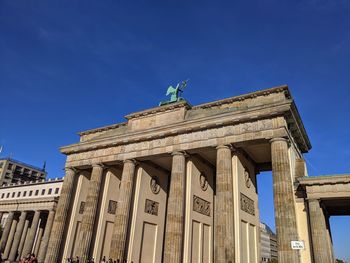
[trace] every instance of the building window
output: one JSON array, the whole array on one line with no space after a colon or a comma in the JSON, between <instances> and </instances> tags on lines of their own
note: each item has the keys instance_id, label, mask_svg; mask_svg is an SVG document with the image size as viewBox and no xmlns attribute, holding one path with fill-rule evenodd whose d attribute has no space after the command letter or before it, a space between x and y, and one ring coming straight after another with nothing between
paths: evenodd
<instances>
[{"instance_id":1,"label":"building window","mask_svg":"<svg viewBox=\"0 0 350 263\"><path fill-rule=\"evenodd\" d=\"M4 198L5 194L6 193L2 193L2 197L0 198Z\"/></svg>"},{"instance_id":2,"label":"building window","mask_svg":"<svg viewBox=\"0 0 350 263\"><path fill-rule=\"evenodd\" d=\"M13 165L14 164L9 163L7 169L10 170L12 169Z\"/></svg>"},{"instance_id":3,"label":"building window","mask_svg":"<svg viewBox=\"0 0 350 263\"><path fill-rule=\"evenodd\" d=\"M15 197L15 192L12 193L12 198Z\"/></svg>"},{"instance_id":4,"label":"building window","mask_svg":"<svg viewBox=\"0 0 350 263\"><path fill-rule=\"evenodd\" d=\"M39 190L36 190L35 192L35 196L37 196L39 194Z\"/></svg>"},{"instance_id":5,"label":"building window","mask_svg":"<svg viewBox=\"0 0 350 263\"><path fill-rule=\"evenodd\" d=\"M42 189L41 195L44 195L45 193L45 189Z\"/></svg>"},{"instance_id":6,"label":"building window","mask_svg":"<svg viewBox=\"0 0 350 263\"><path fill-rule=\"evenodd\" d=\"M10 194L11 193L7 193L6 199L7 198L9 198Z\"/></svg>"},{"instance_id":7,"label":"building window","mask_svg":"<svg viewBox=\"0 0 350 263\"><path fill-rule=\"evenodd\" d=\"M17 197L20 197L21 193L22 192L18 192L17 195Z\"/></svg>"},{"instance_id":8,"label":"building window","mask_svg":"<svg viewBox=\"0 0 350 263\"><path fill-rule=\"evenodd\" d=\"M29 191L29 196L32 196L33 191L31 191L33 190Z\"/></svg>"},{"instance_id":9,"label":"building window","mask_svg":"<svg viewBox=\"0 0 350 263\"><path fill-rule=\"evenodd\" d=\"M26 195L27 191L24 191L23 196L24 198Z\"/></svg>"},{"instance_id":10,"label":"building window","mask_svg":"<svg viewBox=\"0 0 350 263\"><path fill-rule=\"evenodd\" d=\"M56 188L55 190L55 194L58 194L59 192L59 188Z\"/></svg>"},{"instance_id":11,"label":"building window","mask_svg":"<svg viewBox=\"0 0 350 263\"><path fill-rule=\"evenodd\" d=\"M51 195L52 193L52 189L51 187L48 191L48 195Z\"/></svg>"}]
</instances>

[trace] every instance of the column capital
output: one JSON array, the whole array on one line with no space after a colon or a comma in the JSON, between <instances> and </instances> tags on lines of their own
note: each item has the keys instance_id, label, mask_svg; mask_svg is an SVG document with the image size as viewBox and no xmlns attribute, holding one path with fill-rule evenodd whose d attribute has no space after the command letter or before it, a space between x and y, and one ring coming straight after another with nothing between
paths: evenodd
<instances>
[{"instance_id":1,"label":"column capital","mask_svg":"<svg viewBox=\"0 0 350 263\"><path fill-rule=\"evenodd\" d=\"M133 163L135 166L137 164L137 160L133 159L125 159L127 160L123 160L124 165L126 163Z\"/></svg>"},{"instance_id":2,"label":"column capital","mask_svg":"<svg viewBox=\"0 0 350 263\"><path fill-rule=\"evenodd\" d=\"M185 157L189 155L184 151L175 151L171 153L172 156L181 155L181 156L185 156Z\"/></svg>"},{"instance_id":3,"label":"column capital","mask_svg":"<svg viewBox=\"0 0 350 263\"><path fill-rule=\"evenodd\" d=\"M289 143L290 143L290 140L287 138L279 137L275 137L277 138L272 138L269 142L271 143L279 141L283 141Z\"/></svg>"},{"instance_id":4,"label":"column capital","mask_svg":"<svg viewBox=\"0 0 350 263\"><path fill-rule=\"evenodd\" d=\"M71 173L76 173L77 172L77 168L75 167L65 167L64 169L66 173L70 172Z\"/></svg>"},{"instance_id":5,"label":"column capital","mask_svg":"<svg viewBox=\"0 0 350 263\"><path fill-rule=\"evenodd\" d=\"M215 147L216 150L223 149L230 149L231 152L235 154L239 152L240 151L231 144L221 144Z\"/></svg>"},{"instance_id":6,"label":"column capital","mask_svg":"<svg viewBox=\"0 0 350 263\"><path fill-rule=\"evenodd\" d=\"M103 163L99 162L97 163L93 163L92 166L93 168L96 167L104 169L105 167L105 165Z\"/></svg>"}]
</instances>

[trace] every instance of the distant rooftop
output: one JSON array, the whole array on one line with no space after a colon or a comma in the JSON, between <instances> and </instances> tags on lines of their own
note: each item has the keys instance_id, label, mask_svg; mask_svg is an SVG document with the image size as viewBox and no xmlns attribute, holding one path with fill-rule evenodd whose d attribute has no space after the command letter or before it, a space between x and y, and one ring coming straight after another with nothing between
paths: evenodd
<instances>
[{"instance_id":1,"label":"distant rooftop","mask_svg":"<svg viewBox=\"0 0 350 263\"><path fill-rule=\"evenodd\" d=\"M5 160L7 160L17 164L25 166L31 168L35 170L46 172L45 169L25 163L11 158L9 157L5 157L7 158L0 158L0 161Z\"/></svg>"}]
</instances>

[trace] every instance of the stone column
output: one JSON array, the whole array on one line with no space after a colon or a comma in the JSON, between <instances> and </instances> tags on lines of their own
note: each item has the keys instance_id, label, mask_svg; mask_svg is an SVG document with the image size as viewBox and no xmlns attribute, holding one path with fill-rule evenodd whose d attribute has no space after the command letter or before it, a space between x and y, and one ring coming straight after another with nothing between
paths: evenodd
<instances>
[{"instance_id":1,"label":"stone column","mask_svg":"<svg viewBox=\"0 0 350 263\"><path fill-rule=\"evenodd\" d=\"M67 216L69 211L70 203L72 199L72 194L73 190L75 173L74 169L70 168L66 168L66 173L62 187L60 197L58 202L56 214L53 225L49 241L47 252L45 259L45 263L54 263L58 262L58 259L64 231L67 219Z\"/></svg>"},{"instance_id":2,"label":"stone column","mask_svg":"<svg viewBox=\"0 0 350 263\"><path fill-rule=\"evenodd\" d=\"M130 207L131 205L134 177L136 162L133 160L125 160L122 174L122 178L120 186L120 190L119 194L113 233L112 237L110 253L110 257L115 260L120 260L120 262L124 262L124 258L126 260L127 256L125 252L126 246L127 231L129 220Z\"/></svg>"},{"instance_id":3,"label":"stone column","mask_svg":"<svg viewBox=\"0 0 350 263\"><path fill-rule=\"evenodd\" d=\"M283 138L273 138L271 142L272 172L273 176L274 202L275 220L277 236L278 250L278 263L296 263L300 262L298 250L293 250L291 247L291 241L298 240L298 235L296 219L296 214L294 204L294 193L292 177L290 167L290 163L288 151L288 141Z\"/></svg>"},{"instance_id":4,"label":"stone column","mask_svg":"<svg viewBox=\"0 0 350 263\"><path fill-rule=\"evenodd\" d=\"M96 215L97 207L99 196L102 179L103 171L103 166L100 164L94 164L93 167L90 181L89 186L88 193L85 206L85 210L83 216L81 225L80 236L77 253L80 259L80 263L86 263L89 259L89 255L94 226Z\"/></svg>"},{"instance_id":5,"label":"stone column","mask_svg":"<svg viewBox=\"0 0 350 263\"><path fill-rule=\"evenodd\" d=\"M20 241L23 231L27 214L27 212L25 211L23 211L19 219L13 241L12 245L8 259L10 262L15 261L18 254L18 249Z\"/></svg>"},{"instance_id":6,"label":"stone column","mask_svg":"<svg viewBox=\"0 0 350 263\"><path fill-rule=\"evenodd\" d=\"M39 248L41 244L41 240L43 235L44 229L43 223L41 222L39 226L39 230L38 231L36 240L34 248L34 250L33 250L35 255L37 256L38 254Z\"/></svg>"},{"instance_id":7,"label":"stone column","mask_svg":"<svg viewBox=\"0 0 350 263\"><path fill-rule=\"evenodd\" d=\"M19 245L18 252L19 252L18 257L17 259L20 260L21 258L22 253L23 249L24 243L25 242L28 229L29 223L29 219L27 219L26 218L24 227L21 238Z\"/></svg>"},{"instance_id":8,"label":"stone column","mask_svg":"<svg viewBox=\"0 0 350 263\"><path fill-rule=\"evenodd\" d=\"M216 176L215 212L214 219L215 229L214 227L215 238L214 242L215 246L214 251L214 262L221 263L234 262L234 220L233 185L232 158L231 147L224 145L217 147Z\"/></svg>"},{"instance_id":9,"label":"stone column","mask_svg":"<svg viewBox=\"0 0 350 263\"><path fill-rule=\"evenodd\" d=\"M31 226L27 235L26 239L22 253L22 256L26 256L28 254L32 252L33 245L34 243L37 230L40 217L40 211L35 211L32 221Z\"/></svg>"},{"instance_id":10,"label":"stone column","mask_svg":"<svg viewBox=\"0 0 350 263\"><path fill-rule=\"evenodd\" d=\"M5 226L3 232L0 243L0 253L4 251L7 241L10 231L11 228L14 215L14 212L10 211L8 216L6 220Z\"/></svg>"},{"instance_id":11,"label":"stone column","mask_svg":"<svg viewBox=\"0 0 350 263\"><path fill-rule=\"evenodd\" d=\"M309 206L310 224L311 230L312 244L314 260L314 263L331 263L332 254L330 254L329 245L328 247L327 228L325 218L325 216L321 207L319 200L312 199L308 200Z\"/></svg>"},{"instance_id":12,"label":"stone column","mask_svg":"<svg viewBox=\"0 0 350 263\"><path fill-rule=\"evenodd\" d=\"M330 216L328 215L329 214L325 215L325 218L327 230L327 235L329 250L330 260L332 263L335 262L335 259L333 246L331 230L329 220Z\"/></svg>"},{"instance_id":13,"label":"stone column","mask_svg":"<svg viewBox=\"0 0 350 263\"><path fill-rule=\"evenodd\" d=\"M184 227L185 205L186 179L186 168L185 153L181 152L175 152L171 155L173 156L172 163L172 169L171 174L167 208L166 227L165 235L164 252L164 263L183 263L183 241Z\"/></svg>"},{"instance_id":14,"label":"stone column","mask_svg":"<svg viewBox=\"0 0 350 263\"><path fill-rule=\"evenodd\" d=\"M42 239L40 247L37 258L39 263L44 263L45 255L46 253L49 240L52 227L54 219L55 213L54 209L53 211L52 209L49 213L45 228L44 234Z\"/></svg>"},{"instance_id":15,"label":"stone column","mask_svg":"<svg viewBox=\"0 0 350 263\"><path fill-rule=\"evenodd\" d=\"M10 233L9 233L5 249L3 255L3 259L7 259L9 255L12 244L16 229L18 221L15 219L16 220L12 220L12 223Z\"/></svg>"}]
</instances>

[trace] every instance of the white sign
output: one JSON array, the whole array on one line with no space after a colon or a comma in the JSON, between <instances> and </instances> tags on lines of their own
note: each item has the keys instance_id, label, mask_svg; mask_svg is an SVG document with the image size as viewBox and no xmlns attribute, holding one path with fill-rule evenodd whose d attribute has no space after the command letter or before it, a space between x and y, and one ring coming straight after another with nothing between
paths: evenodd
<instances>
[{"instance_id":1,"label":"white sign","mask_svg":"<svg viewBox=\"0 0 350 263\"><path fill-rule=\"evenodd\" d=\"M294 250L301 250L305 249L304 242L305 241L291 241L291 248Z\"/></svg>"}]
</instances>

